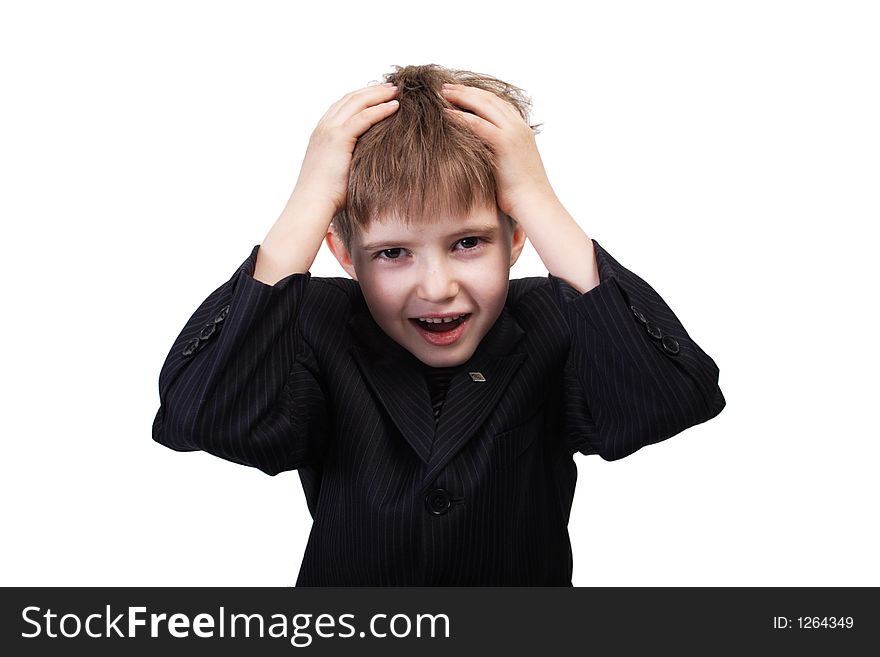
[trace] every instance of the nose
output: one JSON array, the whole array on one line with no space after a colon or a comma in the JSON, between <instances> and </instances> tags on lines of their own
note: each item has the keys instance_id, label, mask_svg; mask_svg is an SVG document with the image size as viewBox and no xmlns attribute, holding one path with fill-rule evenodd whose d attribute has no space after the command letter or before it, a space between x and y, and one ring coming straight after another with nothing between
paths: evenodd
<instances>
[{"instance_id":1,"label":"nose","mask_svg":"<svg viewBox=\"0 0 880 657\"><path fill-rule=\"evenodd\" d=\"M421 299L433 303L447 302L457 296L459 291L459 285L453 270L448 264L438 261L432 261L423 271L418 288L418 294Z\"/></svg>"}]
</instances>

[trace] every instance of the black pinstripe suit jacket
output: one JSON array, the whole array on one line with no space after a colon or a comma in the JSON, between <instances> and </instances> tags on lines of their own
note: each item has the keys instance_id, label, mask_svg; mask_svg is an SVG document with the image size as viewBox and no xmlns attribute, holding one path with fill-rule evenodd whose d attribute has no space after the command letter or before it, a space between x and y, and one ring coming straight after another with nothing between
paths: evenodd
<instances>
[{"instance_id":1,"label":"black pinstripe suit jacket","mask_svg":"<svg viewBox=\"0 0 880 657\"><path fill-rule=\"evenodd\" d=\"M177 338L159 375L160 406L153 425L153 439L177 451L199 450L273 474L297 468L313 520L297 586L499 585L571 585L572 555L567 527L576 483L575 451L616 460L717 415L725 405L714 361L692 340L664 300L642 279L623 267L594 241L601 283L583 295L554 275L511 280L506 307L464 369L452 379L436 430L428 388L414 356L387 336L371 318L357 281L295 274L269 286L252 278L258 246L236 273L201 304Z\"/></svg>"}]
</instances>

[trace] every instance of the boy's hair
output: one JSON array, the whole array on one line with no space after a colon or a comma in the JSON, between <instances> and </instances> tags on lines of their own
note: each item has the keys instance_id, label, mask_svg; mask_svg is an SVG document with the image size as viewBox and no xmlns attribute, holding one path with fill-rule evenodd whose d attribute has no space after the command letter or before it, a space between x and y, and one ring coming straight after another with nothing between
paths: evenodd
<instances>
[{"instance_id":1,"label":"boy's hair","mask_svg":"<svg viewBox=\"0 0 880 657\"><path fill-rule=\"evenodd\" d=\"M357 233L379 217L400 219L407 225L437 222L442 214L465 216L475 209L497 207L495 197L494 155L489 144L442 109L454 106L439 93L445 82L477 87L492 92L513 106L528 124L531 102L521 89L489 75L429 65L395 67L395 72L385 74L383 81L397 84L400 105L396 112L374 125L360 136L354 150L350 171L346 206L332 218L335 231L349 251ZM540 124L529 126L537 135ZM503 214L512 227L515 220Z\"/></svg>"}]
</instances>

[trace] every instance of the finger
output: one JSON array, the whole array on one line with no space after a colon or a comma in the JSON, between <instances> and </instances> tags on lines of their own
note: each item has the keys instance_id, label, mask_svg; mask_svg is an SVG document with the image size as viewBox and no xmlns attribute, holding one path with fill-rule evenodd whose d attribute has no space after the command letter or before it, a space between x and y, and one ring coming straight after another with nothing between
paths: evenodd
<instances>
[{"instance_id":1,"label":"finger","mask_svg":"<svg viewBox=\"0 0 880 657\"><path fill-rule=\"evenodd\" d=\"M389 101L395 97L398 93L397 87L384 84L378 84L368 86L348 93L344 96L328 110L327 118L340 123L344 122L365 108Z\"/></svg>"},{"instance_id":2,"label":"finger","mask_svg":"<svg viewBox=\"0 0 880 657\"><path fill-rule=\"evenodd\" d=\"M369 85L369 86L347 93L328 111L327 118L336 123L343 123L365 108L387 102L396 96L398 92L396 86L384 84Z\"/></svg>"},{"instance_id":3,"label":"finger","mask_svg":"<svg viewBox=\"0 0 880 657\"><path fill-rule=\"evenodd\" d=\"M464 85L451 84L442 86L441 93L444 98L455 105L472 111L499 128L511 120L508 110L515 112L516 110L506 102L493 93L480 88Z\"/></svg>"},{"instance_id":4,"label":"finger","mask_svg":"<svg viewBox=\"0 0 880 657\"><path fill-rule=\"evenodd\" d=\"M394 113L399 107L399 101L392 99L392 100L365 108L347 119L345 125L353 137L358 137L375 124Z\"/></svg>"},{"instance_id":5,"label":"finger","mask_svg":"<svg viewBox=\"0 0 880 657\"><path fill-rule=\"evenodd\" d=\"M500 129L492 123L474 114L453 108L443 108L447 115L463 123L477 135L494 144L495 135Z\"/></svg>"}]
</instances>

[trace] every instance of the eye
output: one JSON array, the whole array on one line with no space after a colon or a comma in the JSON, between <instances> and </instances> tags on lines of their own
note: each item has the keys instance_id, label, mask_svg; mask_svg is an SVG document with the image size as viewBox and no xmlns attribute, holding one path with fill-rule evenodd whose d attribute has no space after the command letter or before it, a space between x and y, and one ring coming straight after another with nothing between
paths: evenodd
<instances>
[{"instance_id":1,"label":"eye","mask_svg":"<svg viewBox=\"0 0 880 657\"><path fill-rule=\"evenodd\" d=\"M479 237L472 236L470 237L463 238L457 242L462 245L465 250L472 250L479 246L481 242L485 241L484 239Z\"/></svg>"},{"instance_id":2,"label":"eye","mask_svg":"<svg viewBox=\"0 0 880 657\"><path fill-rule=\"evenodd\" d=\"M403 248L392 248L390 249L386 249L375 254L374 258L382 260L383 259L393 260L394 259L398 259Z\"/></svg>"}]
</instances>

